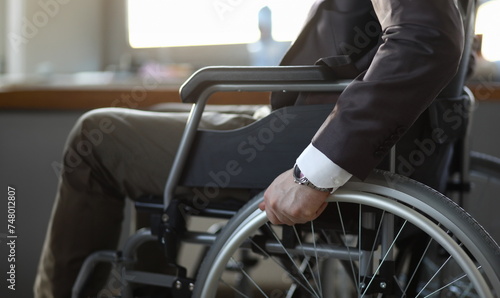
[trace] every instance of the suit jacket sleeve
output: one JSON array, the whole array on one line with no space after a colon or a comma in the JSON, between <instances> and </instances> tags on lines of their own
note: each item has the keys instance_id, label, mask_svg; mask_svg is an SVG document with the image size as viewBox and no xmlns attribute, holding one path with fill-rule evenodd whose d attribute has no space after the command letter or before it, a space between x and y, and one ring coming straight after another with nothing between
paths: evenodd
<instances>
[{"instance_id":1,"label":"suit jacket sleeve","mask_svg":"<svg viewBox=\"0 0 500 298\"><path fill-rule=\"evenodd\" d=\"M381 44L378 48L369 67L357 77L340 96L334 109L312 140L312 144L332 162L360 179L364 179L369 173L383 158L456 73L463 47L463 32L461 19L454 0L372 0L373 6L383 31Z\"/></svg>"}]
</instances>

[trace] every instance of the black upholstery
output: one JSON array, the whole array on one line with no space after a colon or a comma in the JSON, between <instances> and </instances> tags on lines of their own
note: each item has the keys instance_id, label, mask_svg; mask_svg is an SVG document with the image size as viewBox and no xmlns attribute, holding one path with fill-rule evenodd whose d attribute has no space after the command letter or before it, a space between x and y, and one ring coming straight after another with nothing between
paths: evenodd
<instances>
[{"instance_id":1,"label":"black upholstery","mask_svg":"<svg viewBox=\"0 0 500 298\"><path fill-rule=\"evenodd\" d=\"M281 173L293 167L295 160L309 143L317 130L332 110L333 105L310 105L286 107L275 111L268 116L250 125L237 130L225 131L199 131L191 151L185 168L179 185L203 187L222 187L260 189L264 189Z\"/></svg>"}]
</instances>

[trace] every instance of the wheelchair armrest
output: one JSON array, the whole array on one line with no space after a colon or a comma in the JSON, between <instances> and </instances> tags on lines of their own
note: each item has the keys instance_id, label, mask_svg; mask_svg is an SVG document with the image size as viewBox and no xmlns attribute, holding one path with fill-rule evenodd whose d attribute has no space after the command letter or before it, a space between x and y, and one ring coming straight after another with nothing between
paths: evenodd
<instances>
[{"instance_id":1,"label":"wheelchair armrest","mask_svg":"<svg viewBox=\"0 0 500 298\"><path fill-rule=\"evenodd\" d=\"M287 66L265 67L243 67L209 67L203 68L194 73L180 88L180 96L183 102L188 103L196 103L201 94L206 90L213 86L221 84L226 85L234 85L237 90L244 89L244 86L252 85L269 86L282 86L293 85L299 83L324 83L326 82L337 83L328 67L324 66Z\"/></svg>"},{"instance_id":2,"label":"wheelchair armrest","mask_svg":"<svg viewBox=\"0 0 500 298\"><path fill-rule=\"evenodd\" d=\"M214 92L227 91L298 91L321 92L342 92L350 82L336 80L328 67L324 66L279 66L277 67L209 67L201 69L194 74L181 86L180 95L183 103L195 103L192 109L166 184L164 194L164 206L168 206L173 198L173 194L183 170L198 128L208 97Z\"/></svg>"}]
</instances>

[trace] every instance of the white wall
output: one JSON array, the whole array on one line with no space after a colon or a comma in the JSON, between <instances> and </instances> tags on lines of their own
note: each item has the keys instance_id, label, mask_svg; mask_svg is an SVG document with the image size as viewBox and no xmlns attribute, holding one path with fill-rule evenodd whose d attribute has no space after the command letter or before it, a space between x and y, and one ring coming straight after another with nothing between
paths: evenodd
<instances>
[{"instance_id":1,"label":"white wall","mask_svg":"<svg viewBox=\"0 0 500 298\"><path fill-rule=\"evenodd\" d=\"M0 0L0 18L3 22L0 26L0 56L6 51L8 72L20 74L47 73L70 73L84 71L100 71L110 69L122 69L147 61L155 60L160 62L191 63L195 68L210 65L247 65L249 61L246 45L204 46L187 48L183 47L152 49L130 49L127 37L126 0L105 1L99 0Z\"/></svg>"},{"instance_id":2,"label":"white wall","mask_svg":"<svg viewBox=\"0 0 500 298\"><path fill-rule=\"evenodd\" d=\"M130 57L132 50L128 44L127 33L126 4L125 0L115 1L103 1L103 29L103 39L102 65L105 69L112 65L118 65L121 60L126 60L126 57Z\"/></svg>"},{"instance_id":3,"label":"white wall","mask_svg":"<svg viewBox=\"0 0 500 298\"><path fill-rule=\"evenodd\" d=\"M0 0L0 73L1 75L4 71L5 60L5 46L6 46L4 37L6 34L6 14L5 16L6 10L6 0Z\"/></svg>"},{"instance_id":4,"label":"white wall","mask_svg":"<svg viewBox=\"0 0 500 298\"><path fill-rule=\"evenodd\" d=\"M24 73L51 72L62 73L79 71L96 70L101 69L102 45L102 6L105 1L97 0L2 0L7 2L6 12L8 12L7 34L3 36L8 48L7 64L9 73Z\"/></svg>"}]
</instances>

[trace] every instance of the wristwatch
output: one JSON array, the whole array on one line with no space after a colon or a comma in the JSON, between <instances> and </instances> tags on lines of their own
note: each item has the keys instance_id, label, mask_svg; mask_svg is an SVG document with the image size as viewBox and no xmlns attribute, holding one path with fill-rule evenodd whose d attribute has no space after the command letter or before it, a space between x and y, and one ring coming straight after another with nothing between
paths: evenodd
<instances>
[{"instance_id":1,"label":"wristwatch","mask_svg":"<svg viewBox=\"0 0 500 298\"><path fill-rule=\"evenodd\" d=\"M332 193L334 190L334 188L321 188L316 186L307 179L300 170L300 169L296 163L293 169L293 174L294 182L298 184L307 186L313 189L321 191L326 192Z\"/></svg>"}]
</instances>

